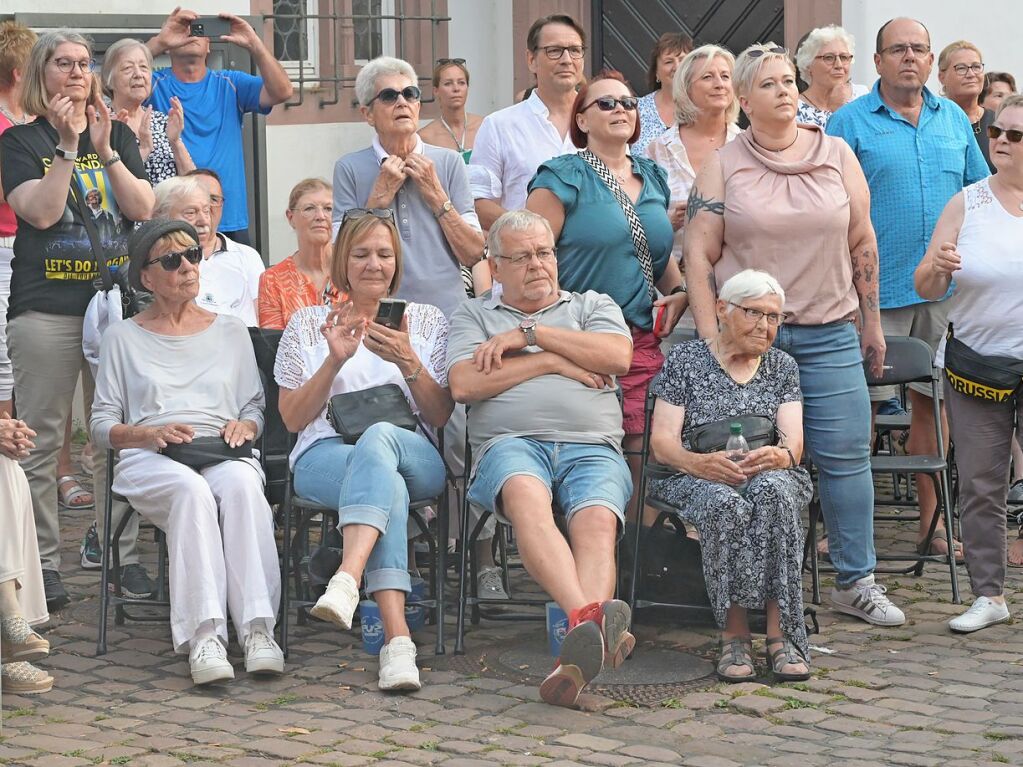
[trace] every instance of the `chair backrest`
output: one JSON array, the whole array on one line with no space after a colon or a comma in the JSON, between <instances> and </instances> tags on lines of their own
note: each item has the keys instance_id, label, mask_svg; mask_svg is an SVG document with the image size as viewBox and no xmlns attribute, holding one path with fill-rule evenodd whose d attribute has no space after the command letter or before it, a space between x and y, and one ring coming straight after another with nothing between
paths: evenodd
<instances>
[{"instance_id":1,"label":"chair backrest","mask_svg":"<svg viewBox=\"0 0 1023 767\"><path fill-rule=\"evenodd\" d=\"M931 382L934 368L933 361L934 355L929 345L920 339L903 336L886 336L885 340L887 348L882 377L873 376L865 362L864 367L868 386L895 385L916 382Z\"/></svg>"},{"instance_id":2,"label":"chair backrest","mask_svg":"<svg viewBox=\"0 0 1023 767\"><path fill-rule=\"evenodd\" d=\"M264 430L261 442L263 468L267 476L267 494L271 503L283 501L284 486L287 481L288 464L287 460L291 444L291 437L285 426L279 410L279 389L273 374L279 342L283 331L279 330L250 327L249 331L265 395Z\"/></svg>"}]
</instances>

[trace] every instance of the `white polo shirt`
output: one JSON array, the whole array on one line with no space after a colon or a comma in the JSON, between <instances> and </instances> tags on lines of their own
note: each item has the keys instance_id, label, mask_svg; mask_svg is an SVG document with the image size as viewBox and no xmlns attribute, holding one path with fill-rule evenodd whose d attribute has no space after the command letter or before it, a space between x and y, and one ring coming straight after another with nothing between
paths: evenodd
<instances>
[{"instance_id":1,"label":"white polo shirt","mask_svg":"<svg viewBox=\"0 0 1023 767\"><path fill-rule=\"evenodd\" d=\"M201 307L215 313L239 317L250 327L258 326L256 303L258 297L259 279L265 268L259 253L253 248L233 241L218 232L217 236L223 246L200 263L200 287L196 302Z\"/></svg>"}]
</instances>

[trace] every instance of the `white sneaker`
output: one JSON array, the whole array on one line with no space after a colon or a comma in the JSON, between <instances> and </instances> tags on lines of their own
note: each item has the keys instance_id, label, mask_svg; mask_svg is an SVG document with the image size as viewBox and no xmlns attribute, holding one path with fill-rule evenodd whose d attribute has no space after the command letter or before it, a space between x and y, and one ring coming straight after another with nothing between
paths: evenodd
<instances>
[{"instance_id":1,"label":"white sneaker","mask_svg":"<svg viewBox=\"0 0 1023 767\"><path fill-rule=\"evenodd\" d=\"M340 626L345 630L351 630L354 612L359 602L359 588L352 576L345 572L339 571L329 581L325 592L309 612L314 617Z\"/></svg>"},{"instance_id":2,"label":"white sneaker","mask_svg":"<svg viewBox=\"0 0 1023 767\"><path fill-rule=\"evenodd\" d=\"M194 684L201 685L234 678L234 672L233 667L227 659L226 649L216 636L208 636L197 643L191 650L189 657L190 670Z\"/></svg>"},{"instance_id":3,"label":"white sneaker","mask_svg":"<svg viewBox=\"0 0 1023 767\"><path fill-rule=\"evenodd\" d=\"M857 617L869 623L880 626L897 626L905 623L905 614L885 596L886 588L875 583L874 575L871 574L855 582L851 587L843 589L836 587L832 589L831 596L832 606L836 611Z\"/></svg>"},{"instance_id":4,"label":"white sneaker","mask_svg":"<svg viewBox=\"0 0 1023 767\"><path fill-rule=\"evenodd\" d=\"M415 662L417 653L416 647L411 638L404 636L398 636L382 647L380 652L379 659L380 666L378 676L378 685L380 690L401 690L412 691L421 689L421 683L418 669Z\"/></svg>"},{"instance_id":5,"label":"white sneaker","mask_svg":"<svg viewBox=\"0 0 1023 767\"><path fill-rule=\"evenodd\" d=\"M985 596L980 596L965 613L950 620L949 625L950 630L957 633L969 633L1000 623L1005 622L1011 617L1006 604L997 602Z\"/></svg>"},{"instance_id":6,"label":"white sneaker","mask_svg":"<svg viewBox=\"0 0 1023 767\"><path fill-rule=\"evenodd\" d=\"M504 587L502 577L502 569L497 566L489 566L480 571L477 581L478 592L478 597L482 600L508 600L509 596Z\"/></svg>"},{"instance_id":7,"label":"white sneaker","mask_svg":"<svg viewBox=\"0 0 1023 767\"><path fill-rule=\"evenodd\" d=\"M283 652L272 637L264 630L250 630L245 645L245 668L247 672L257 674L283 674L285 661Z\"/></svg>"}]
</instances>

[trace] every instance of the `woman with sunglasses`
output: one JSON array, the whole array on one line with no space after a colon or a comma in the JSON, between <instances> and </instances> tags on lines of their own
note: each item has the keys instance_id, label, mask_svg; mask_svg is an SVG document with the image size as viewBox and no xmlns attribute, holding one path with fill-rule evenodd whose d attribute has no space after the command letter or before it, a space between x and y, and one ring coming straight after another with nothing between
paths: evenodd
<instances>
[{"instance_id":1,"label":"woman with sunglasses","mask_svg":"<svg viewBox=\"0 0 1023 767\"><path fill-rule=\"evenodd\" d=\"M470 80L465 60L460 58L442 58L437 60L432 79L434 94L441 111L439 118L420 130L419 134L426 143L452 149L458 152L468 165L476 134L483 120L483 116L466 112L466 105Z\"/></svg>"},{"instance_id":2,"label":"woman with sunglasses","mask_svg":"<svg viewBox=\"0 0 1023 767\"><path fill-rule=\"evenodd\" d=\"M111 491L125 497L136 511L166 533L170 573L171 627L174 651L188 654L192 681L198 685L234 678L234 671L226 653L229 611L245 658L247 673L283 674L284 656L272 637L280 598L280 572L271 510L264 496L264 477L258 461L251 457L218 458L216 444L204 447L212 454L205 465L194 469L161 451L206 437L234 449L254 442L263 427L264 395L247 326L239 318L207 311L196 304L202 251L196 231L188 222L154 218L133 233L129 243L129 284L152 295L152 304L134 317L111 325L103 335L91 424L92 436L98 447L120 450Z\"/></svg>"},{"instance_id":3,"label":"woman with sunglasses","mask_svg":"<svg viewBox=\"0 0 1023 767\"><path fill-rule=\"evenodd\" d=\"M949 201L936 225L928 250L914 274L915 291L926 300L939 300L954 282L949 314L949 328L955 339L983 357L1002 357L1016 362L991 361L1003 367L1023 367L1023 96L1013 95L1004 99L989 130L990 156L997 173L964 189ZM1006 496L1008 489L1010 445L1014 434L1018 443L1023 422L1023 403L1016 374L1016 392L1000 400L973 393L949 376L943 389L958 472L963 549L975 602L965 613L949 621L950 630L960 633L972 632L1010 619L1004 595L1006 552ZM1011 547L1008 558L1015 567L1023 564L1023 526ZM947 336L938 347L935 364L943 368L949 356Z\"/></svg>"},{"instance_id":4,"label":"woman with sunglasses","mask_svg":"<svg viewBox=\"0 0 1023 767\"><path fill-rule=\"evenodd\" d=\"M813 29L799 44L795 58L799 74L808 85L799 98L797 122L825 127L832 113L849 101L869 92L865 86L853 84L850 80L850 71L854 56L855 39L844 28L834 25Z\"/></svg>"},{"instance_id":5,"label":"woman with sunglasses","mask_svg":"<svg viewBox=\"0 0 1023 767\"><path fill-rule=\"evenodd\" d=\"M409 502L438 497L445 485L445 464L429 438L384 421L372 424L354 444L346 444L326 418L327 402L336 394L387 385L399 386L414 412L432 429L443 429L454 409L446 378L447 322L437 306L408 302L398 328L376 322L381 301L396 293L403 277L402 245L390 209L353 209L345 212L333 252L330 281L347 295L347 301L331 306L318 305L301 309L291 316L279 345L274 374L280 389L280 413L288 430L299 434L290 459L297 494L338 510L338 528L344 540L342 562L310 614L350 631L363 577L366 591L378 604L386 641L380 653L379 688L385 690L416 690L421 688L414 644L405 617L405 599L411 588L407 541Z\"/></svg>"},{"instance_id":6,"label":"woman with sunglasses","mask_svg":"<svg viewBox=\"0 0 1023 767\"><path fill-rule=\"evenodd\" d=\"M938 56L938 79L942 86L942 95L955 102L967 115L971 123L976 140L991 172L995 173L995 167L989 155L988 126L992 124L995 114L993 110L980 105L985 83L983 56L976 45L966 40L958 40L946 46Z\"/></svg>"},{"instance_id":7,"label":"woman with sunglasses","mask_svg":"<svg viewBox=\"0 0 1023 767\"><path fill-rule=\"evenodd\" d=\"M67 29L41 34L29 55L22 84L22 105L27 113L38 117L33 123L11 127L0 136L0 167L4 196L17 217L7 335L13 366L19 415L37 431L36 448L22 464L31 486L47 600L52 612L69 601L59 575L60 545L56 464L78 377L85 371L85 401L91 401L92 383L82 349L83 317L95 290L92 283L99 275L84 216L92 216L83 199L90 188L102 191L102 208L114 221L113 233L102 244L112 268L121 262L132 223L149 218L154 199L134 135L125 124L113 121L100 96L89 39ZM103 504L103 483L97 483L97 503ZM104 476L101 461L97 461L96 476Z\"/></svg>"}]
</instances>

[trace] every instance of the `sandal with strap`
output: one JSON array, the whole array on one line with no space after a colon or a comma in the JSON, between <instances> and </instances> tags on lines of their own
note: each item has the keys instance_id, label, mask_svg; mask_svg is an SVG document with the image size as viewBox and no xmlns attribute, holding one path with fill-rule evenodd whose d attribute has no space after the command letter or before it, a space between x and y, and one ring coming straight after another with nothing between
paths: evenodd
<instances>
[{"instance_id":1,"label":"sandal with strap","mask_svg":"<svg viewBox=\"0 0 1023 767\"><path fill-rule=\"evenodd\" d=\"M716 675L719 680L730 683L738 683L756 680L756 672L752 654L752 637L746 636L727 640L722 639L720 643L720 654L718 663L715 670ZM726 673L728 669L735 666L747 666L752 670L748 675L730 675Z\"/></svg>"},{"instance_id":2,"label":"sandal with strap","mask_svg":"<svg viewBox=\"0 0 1023 767\"><path fill-rule=\"evenodd\" d=\"M943 529L937 529L928 541L922 541L918 543L918 554L926 556L947 556L947 540ZM964 564L964 554L962 542L953 538L953 546L955 553L955 560L957 564ZM944 552L935 548L936 543L945 548Z\"/></svg>"},{"instance_id":3,"label":"sandal with strap","mask_svg":"<svg viewBox=\"0 0 1023 767\"><path fill-rule=\"evenodd\" d=\"M767 637L765 651L765 657L775 680L783 682L794 681L804 681L810 679L811 673L808 661L789 639L784 637ZM784 672L780 670L786 665L797 665L804 664L807 670L803 672ZM781 646L771 652L771 645L780 644Z\"/></svg>"},{"instance_id":4,"label":"sandal with strap","mask_svg":"<svg viewBox=\"0 0 1023 767\"><path fill-rule=\"evenodd\" d=\"M72 475L66 475L57 478L58 503L59 507L68 510L81 510L94 508L95 503L93 494L83 488L78 479ZM84 496L88 496L90 500L81 503ZM69 491L64 490L65 485L71 486Z\"/></svg>"}]
</instances>

